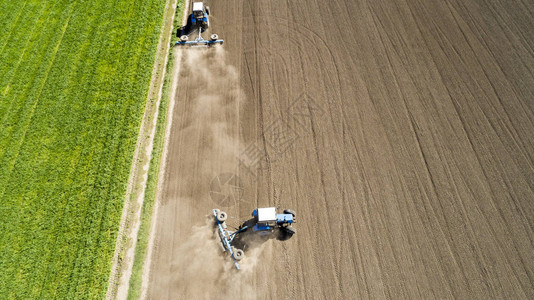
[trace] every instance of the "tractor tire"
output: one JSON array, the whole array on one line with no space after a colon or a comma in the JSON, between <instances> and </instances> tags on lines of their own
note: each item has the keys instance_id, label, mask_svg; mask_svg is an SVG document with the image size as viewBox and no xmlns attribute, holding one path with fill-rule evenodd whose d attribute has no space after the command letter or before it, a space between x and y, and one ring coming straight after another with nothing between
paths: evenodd
<instances>
[{"instance_id":1,"label":"tractor tire","mask_svg":"<svg viewBox=\"0 0 534 300\"><path fill-rule=\"evenodd\" d=\"M289 226L285 227L282 227L279 232L277 236L277 239L281 241L286 241L290 239L296 232L296 231L293 227Z\"/></svg>"},{"instance_id":2,"label":"tractor tire","mask_svg":"<svg viewBox=\"0 0 534 300\"><path fill-rule=\"evenodd\" d=\"M295 228L291 226L288 226L284 228L285 233L290 237L294 235L295 233L296 235L296 230Z\"/></svg>"},{"instance_id":3,"label":"tractor tire","mask_svg":"<svg viewBox=\"0 0 534 300\"><path fill-rule=\"evenodd\" d=\"M180 41L184 42L188 40L188 36L187 35L183 35L181 36L180 37Z\"/></svg>"},{"instance_id":4,"label":"tractor tire","mask_svg":"<svg viewBox=\"0 0 534 300\"><path fill-rule=\"evenodd\" d=\"M210 13L210 9L208 5L207 7L206 5L205 10L208 16Z\"/></svg>"},{"instance_id":5,"label":"tractor tire","mask_svg":"<svg viewBox=\"0 0 534 300\"><path fill-rule=\"evenodd\" d=\"M234 249L234 253L233 254L234 258L236 261L240 261L244 256L244 251L240 249Z\"/></svg>"},{"instance_id":6,"label":"tractor tire","mask_svg":"<svg viewBox=\"0 0 534 300\"><path fill-rule=\"evenodd\" d=\"M227 214L224 212L219 212L217 215L217 220L222 223L223 221L224 223L227 219Z\"/></svg>"},{"instance_id":7,"label":"tractor tire","mask_svg":"<svg viewBox=\"0 0 534 300\"><path fill-rule=\"evenodd\" d=\"M284 214L290 214L294 217L296 217L296 215L295 211L294 211L290 209L286 209L282 212L284 212Z\"/></svg>"},{"instance_id":8,"label":"tractor tire","mask_svg":"<svg viewBox=\"0 0 534 300\"><path fill-rule=\"evenodd\" d=\"M212 41L216 41L218 39L218 35L216 34L212 34L210 37Z\"/></svg>"}]
</instances>

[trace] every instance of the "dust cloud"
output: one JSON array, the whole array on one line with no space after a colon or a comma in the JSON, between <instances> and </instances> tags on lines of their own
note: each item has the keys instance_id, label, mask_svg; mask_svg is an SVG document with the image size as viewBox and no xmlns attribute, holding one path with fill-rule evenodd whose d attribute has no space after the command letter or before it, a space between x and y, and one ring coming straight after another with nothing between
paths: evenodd
<instances>
[{"instance_id":1,"label":"dust cloud","mask_svg":"<svg viewBox=\"0 0 534 300\"><path fill-rule=\"evenodd\" d=\"M183 52L182 71L181 75L183 79L178 88L179 94L183 85L184 94L180 94L176 99L179 112L184 112L180 115L178 127L174 133L179 139L179 144L174 146L177 151L172 159L178 162L180 167L171 179L177 183L175 195L180 207L178 211L179 219L174 228L177 239L175 246L179 255L172 257L169 277L156 285L172 285L173 295L167 295L169 299L242 299L257 298L253 274L253 270L259 262L259 257L266 244L247 251L240 265L242 269L237 271L231 258L223 251L216 233L212 216L203 226L193 226L189 223L179 221L188 219L190 212L199 206L212 206L209 194L210 182L214 177L223 172L238 172L237 158L241 148L239 136L239 125L240 105L244 100L244 95L239 86L238 74L235 68L227 63L224 50L221 46L208 49L189 49Z\"/></svg>"},{"instance_id":2,"label":"dust cloud","mask_svg":"<svg viewBox=\"0 0 534 300\"><path fill-rule=\"evenodd\" d=\"M223 251L215 232L213 220L209 219L203 226L195 226L191 234L178 249L179 254L172 263L172 269L176 270L172 276L170 283L180 291L172 296L184 299L254 299L259 297L256 291L254 282L253 271L260 261L260 256L267 243L246 252L245 257L240 263L241 270L236 270L232 259Z\"/></svg>"},{"instance_id":3,"label":"dust cloud","mask_svg":"<svg viewBox=\"0 0 534 300\"><path fill-rule=\"evenodd\" d=\"M239 125L240 105L244 99L244 95L239 86L238 73L235 68L227 63L224 50L221 46L208 49L189 49L185 51L182 67L182 75L188 79L185 85L195 88L184 88L185 94L178 97L180 102L176 104L182 107L177 111L187 111L180 118L180 124L177 132L181 140L179 153L182 170L187 170L180 179L183 183L180 192L181 196L199 198L206 197L210 181L218 174L225 172L237 172L238 166L237 158L241 148L239 136ZM180 94L180 86L177 90Z\"/></svg>"}]
</instances>

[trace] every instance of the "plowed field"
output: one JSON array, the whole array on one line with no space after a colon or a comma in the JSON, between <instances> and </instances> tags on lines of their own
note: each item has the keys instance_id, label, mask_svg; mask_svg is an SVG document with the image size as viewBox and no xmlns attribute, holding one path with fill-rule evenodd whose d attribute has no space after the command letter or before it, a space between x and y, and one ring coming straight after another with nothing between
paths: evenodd
<instances>
[{"instance_id":1,"label":"plowed field","mask_svg":"<svg viewBox=\"0 0 534 300\"><path fill-rule=\"evenodd\" d=\"M226 40L223 49L184 49L173 113L157 218L148 294L150 299L239 298L341 299L346 298L454 298L468 299L509 298L534 298L534 5L527 1L452 1L403 0L399 1L292 1L210 0L212 30ZM287 242L270 241L247 253L241 274L230 272L229 260L219 256L204 219L213 207L225 209L229 215L244 219L255 207L276 206L295 209L298 219L296 236ZM228 223L238 225L237 218Z\"/></svg>"}]
</instances>

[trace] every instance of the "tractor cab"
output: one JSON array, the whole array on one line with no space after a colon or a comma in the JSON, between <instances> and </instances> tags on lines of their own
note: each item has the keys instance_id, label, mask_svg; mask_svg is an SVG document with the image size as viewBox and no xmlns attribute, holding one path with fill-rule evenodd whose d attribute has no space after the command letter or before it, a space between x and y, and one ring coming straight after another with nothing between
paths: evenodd
<instances>
[{"instance_id":1,"label":"tractor cab","mask_svg":"<svg viewBox=\"0 0 534 300\"><path fill-rule=\"evenodd\" d=\"M204 18L205 8L204 3L202 2L194 2L193 5L193 16L195 19Z\"/></svg>"},{"instance_id":2,"label":"tractor cab","mask_svg":"<svg viewBox=\"0 0 534 300\"><path fill-rule=\"evenodd\" d=\"M267 208L260 208L256 209L252 212L252 216L256 219L256 223L253 227L253 231L261 235L266 235L270 234L279 226L288 225L294 223L294 217L291 213L277 214L275 207L269 207Z\"/></svg>"},{"instance_id":3,"label":"tractor cab","mask_svg":"<svg viewBox=\"0 0 534 300\"><path fill-rule=\"evenodd\" d=\"M256 223L253 227L254 232L258 233L260 235L267 235L271 233L274 229L276 225L276 211L275 207L270 207L268 208L260 208L256 209L252 212L252 216L256 218Z\"/></svg>"},{"instance_id":4,"label":"tractor cab","mask_svg":"<svg viewBox=\"0 0 534 300\"><path fill-rule=\"evenodd\" d=\"M196 28L200 27L200 31L205 31L208 29L209 25L209 7L205 6L203 2L194 2L193 4L193 8L191 16L190 14L191 27Z\"/></svg>"}]
</instances>

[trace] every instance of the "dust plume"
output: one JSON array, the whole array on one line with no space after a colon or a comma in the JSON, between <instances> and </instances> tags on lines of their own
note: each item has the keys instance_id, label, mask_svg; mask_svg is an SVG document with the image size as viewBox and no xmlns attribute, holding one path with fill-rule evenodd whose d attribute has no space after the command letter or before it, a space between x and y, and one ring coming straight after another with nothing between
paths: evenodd
<instances>
[{"instance_id":1,"label":"dust plume","mask_svg":"<svg viewBox=\"0 0 534 300\"><path fill-rule=\"evenodd\" d=\"M240 263L241 270L237 271L230 257L223 252L215 233L213 221L209 219L204 226L194 226L191 234L179 248L180 255L173 260L171 268L174 272L170 284L174 285L180 291L172 296L184 299L251 299L258 298L254 283L253 270L259 262L260 255L267 243L246 252L246 256Z\"/></svg>"},{"instance_id":2,"label":"dust plume","mask_svg":"<svg viewBox=\"0 0 534 300\"><path fill-rule=\"evenodd\" d=\"M239 125L240 105L245 97L239 86L238 74L235 68L227 63L224 49L216 47L209 49L189 49L184 52L184 58L182 68L183 76L187 78L186 84L194 88L184 89L185 93L179 97L180 101L177 105L183 106L188 113L181 116L179 127L177 132L182 141L180 157L182 170L194 170L194 177L189 173L181 178L182 184L180 192L182 196L199 198L206 197L210 180L222 172L237 172L237 159L241 146L239 136Z\"/></svg>"},{"instance_id":3,"label":"dust plume","mask_svg":"<svg viewBox=\"0 0 534 300\"><path fill-rule=\"evenodd\" d=\"M202 226L193 226L187 222L190 213L203 209L210 198L209 193L210 181L221 172L237 172L238 166L237 158L241 148L239 136L239 125L240 105L245 98L239 86L238 74L234 67L227 63L224 49L217 47L209 49L187 49L183 54L181 78L184 78L178 88L180 94L180 85L184 85L183 92L176 99L177 111L186 113L181 114L174 134L180 139L175 157L170 157L179 163L178 171L171 178L177 182L177 189L174 194L178 202L177 219L174 229L178 234L175 246L179 255L172 257L169 277L157 284L170 284L177 293L168 296L173 299L227 299L256 298L253 270L259 261L259 257L265 245L247 251L240 264L242 270L237 272L231 258L223 252L213 224L213 217Z\"/></svg>"}]
</instances>

